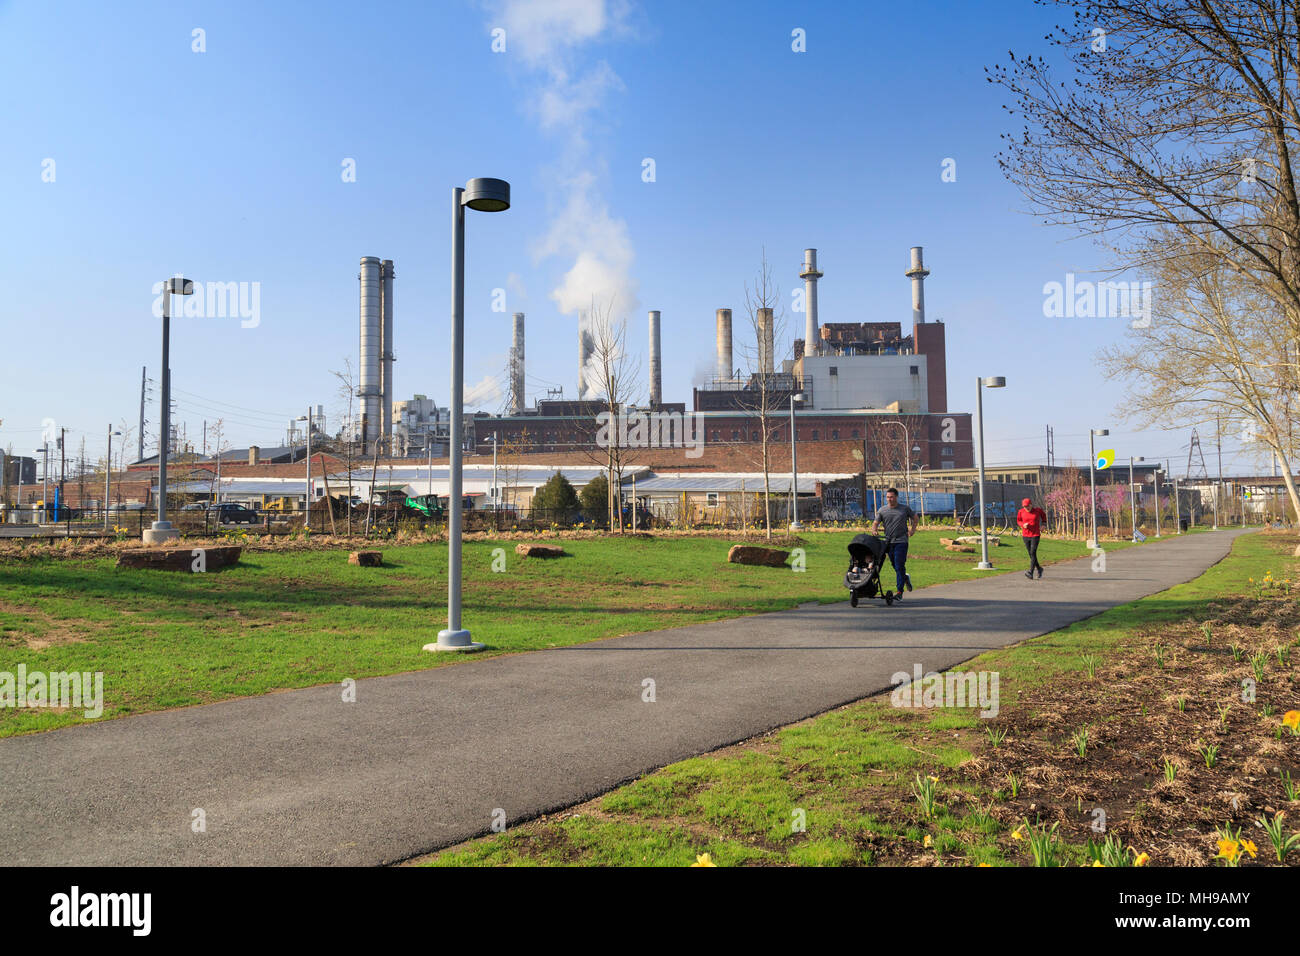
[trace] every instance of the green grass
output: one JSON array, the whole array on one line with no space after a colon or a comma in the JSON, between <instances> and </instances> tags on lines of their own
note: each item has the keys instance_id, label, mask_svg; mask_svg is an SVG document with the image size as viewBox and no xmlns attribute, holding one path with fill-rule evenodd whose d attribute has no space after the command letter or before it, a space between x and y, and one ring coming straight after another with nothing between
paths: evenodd
<instances>
[{"instance_id":1,"label":"green grass","mask_svg":"<svg viewBox=\"0 0 1300 956\"><path fill-rule=\"evenodd\" d=\"M117 569L111 559L6 561L0 566L0 670L104 672L105 718L417 669L471 663L473 659L422 653L446 622L446 545L384 547L384 568L353 568L340 550L247 554L236 568L208 575ZM845 600L842 578L851 531L807 534L806 572L727 564L727 538L591 538L562 542L572 557L553 560L523 559L515 554L512 542L471 542L464 547L464 625L489 648L477 657L582 643L608 637L789 608L804 602ZM917 587L975 577L974 556L943 551L934 532L914 538L908 565ZM47 730L86 720L80 712L60 713L44 708L0 708L0 736ZM1079 542L1045 540L1040 553L1047 562L1086 554ZM1024 552L1014 540L994 553L1011 567L1023 564ZM495 547L505 549L506 572L491 571Z\"/></svg>"},{"instance_id":2,"label":"green grass","mask_svg":"<svg viewBox=\"0 0 1300 956\"><path fill-rule=\"evenodd\" d=\"M686 865L706 851L719 866L752 863L837 865L877 863L881 844L904 839L921 845L928 835L941 863L1001 865L1030 862L1028 841L1012 842L1006 829L979 809L998 795L978 792L954 769L973 754L955 742L962 732L972 744L988 745L977 710L891 708L887 693L784 728L770 736L662 768L595 801L591 812L557 821L534 822L436 854L428 865ZM1192 581L1017 646L986 653L963 665L963 670L1000 672L1001 708L1011 707L1023 690L1060 678L1086 680L1083 655L1106 659L1142 629L1165 622L1200 619L1208 600L1249 592L1248 578L1296 566L1288 555L1292 540L1253 534L1236 539L1231 555ZM924 817L912 790L917 774L939 776L934 818ZM1088 863L1085 847L1059 844L1055 855L1066 866ZM793 829L790 815L801 809L807 829Z\"/></svg>"}]
</instances>

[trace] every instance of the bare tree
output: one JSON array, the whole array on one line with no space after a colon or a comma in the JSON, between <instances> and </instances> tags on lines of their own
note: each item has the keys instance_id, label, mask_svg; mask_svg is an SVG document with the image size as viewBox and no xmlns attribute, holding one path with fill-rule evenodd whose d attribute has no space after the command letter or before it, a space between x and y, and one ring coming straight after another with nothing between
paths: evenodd
<instances>
[{"instance_id":1,"label":"bare tree","mask_svg":"<svg viewBox=\"0 0 1300 956\"><path fill-rule=\"evenodd\" d=\"M788 402L796 387L793 376L777 371L776 342L784 340L784 312L779 289L774 281L764 248L759 272L752 284L745 283L745 307L755 344L741 344L740 349L748 371L748 382L736 395L737 408L757 422L760 446L757 460L763 475L765 533L769 540L772 535L772 517L770 477L772 450Z\"/></svg>"},{"instance_id":2,"label":"bare tree","mask_svg":"<svg viewBox=\"0 0 1300 956\"><path fill-rule=\"evenodd\" d=\"M358 424L354 400L357 394L357 387L350 359L345 357L343 371L331 371L339 383L337 395L343 406L340 423L337 452L345 467L347 480L346 514L347 518L346 533L349 538L352 533L353 470L358 454L358 443L357 438ZM333 502L329 502L332 511Z\"/></svg>"},{"instance_id":3,"label":"bare tree","mask_svg":"<svg viewBox=\"0 0 1300 956\"><path fill-rule=\"evenodd\" d=\"M1245 428L1256 446L1261 446L1277 457L1291 504L1300 514L1300 500L1290 464L1296 456L1291 410L1296 396L1296 344L1279 313L1279 304L1214 253L1183 249L1177 241L1159 264L1160 294L1149 325L1130 330L1129 341L1102 351L1102 365L1109 377L1127 379L1131 384L1125 405L1142 424L1175 427L1202 424L1224 417L1235 426Z\"/></svg>"},{"instance_id":4,"label":"bare tree","mask_svg":"<svg viewBox=\"0 0 1300 956\"><path fill-rule=\"evenodd\" d=\"M605 432L607 440L598 440L596 444L602 447L607 483L607 505L609 528L623 530L621 499L621 475L633 452L633 442L625 441L627 429L618 427L639 384L637 366L626 347L627 320L625 316L615 316L613 299L607 304L598 303L593 297L589 326L592 342L592 364L595 379L590 384L605 404L609 416Z\"/></svg>"}]
</instances>

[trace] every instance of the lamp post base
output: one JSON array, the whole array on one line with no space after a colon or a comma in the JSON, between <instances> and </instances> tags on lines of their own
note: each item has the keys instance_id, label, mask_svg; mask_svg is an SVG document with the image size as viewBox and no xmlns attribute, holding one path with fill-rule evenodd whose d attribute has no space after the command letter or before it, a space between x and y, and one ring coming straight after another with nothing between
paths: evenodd
<instances>
[{"instance_id":1,"label":"lamp post base","mask_svg":"<svg viewBox=\"0 0 1300 956\"><path fill-rule=\"evenodd\" d=\"M804 526L798 521L794 521L789 524L789 530L794 531L799 531L803 530Z\"/></svg>"},{"instance_id":2,"label":"lamp post base","mask_svg":"<svg viewBox=\"0 0 1300 956\"><path fill-rule=\"evenodd\" d=\"M1089 539L1085 541L1085 547L1090 550L1095 550L1098 546L1096 539Z\"/></svg>"},{"instance_id":3,"label":"lamp post base","mask_svg":"<svg viewBox=\"0 0 1300 956\"><path fill-rule=\"evenodd\" d=\"M469 630L440 630L436 643L425 644L422 649L431 652L451 651L472 652L484 649L486 644L471 641Z\"/></svg>"},{"instance_id":4,"label":"lamp post base","mask_svg":"<svg viewBox=\"0 0 1300 956\"><path fill-rule=\"evenodd\" d=\"M978 570L997 570L991 563L982 561L977 563L976 568Z\"/></svg>"},{"instance_id":5,"label":"lamp post base","mask_svg":"<svg viewBox=\"0 0 1300 956\"><path fill-rule=\"evenodd\" d=\"M178 530L168 521L155 521L150 528L143 531L142 536L144 544L165 544L179 539L180 535Z\"/></svg>"}]
</instances>

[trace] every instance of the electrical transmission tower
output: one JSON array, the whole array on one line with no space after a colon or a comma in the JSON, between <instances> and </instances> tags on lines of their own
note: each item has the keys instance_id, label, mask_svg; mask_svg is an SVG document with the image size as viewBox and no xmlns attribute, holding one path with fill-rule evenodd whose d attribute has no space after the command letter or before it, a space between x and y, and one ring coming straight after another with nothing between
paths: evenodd
<instances>
[{"instance_id":1,"label":"electrical transmission tower","mask_svg":"<svg viewBox=\"0 0 1300 956\"><path fill-rule=\"evenodd\" d=\"M1208 479L1208 471L1205 461L1198 433L1193 428L1185 476L1188 480L1196 478ZM1194 456L1199 460L1198 472L1193 473L1192 465Z\"/></svg>"}]
</instances>

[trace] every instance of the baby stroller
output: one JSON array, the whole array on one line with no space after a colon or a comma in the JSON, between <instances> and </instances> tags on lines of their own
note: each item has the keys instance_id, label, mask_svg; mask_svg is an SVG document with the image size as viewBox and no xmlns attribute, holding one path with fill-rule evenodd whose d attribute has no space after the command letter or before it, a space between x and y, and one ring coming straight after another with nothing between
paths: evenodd
<instances>
[{"instance_id":1,"label":"baby stroller","mask_svg":"<svg viewBox=\"0 0 1300 956\"><path fill-rule=\"evenodd\" d=\"M879 577L886 553L883 540L875 535L861 534L854 537L848 546L851 560L844 579L845 587L850 590L850 605L857 608L860 598L883 598L887 606L892 606L894 599L893 591L882 590Z\"/></svg>"}]
</instances>

